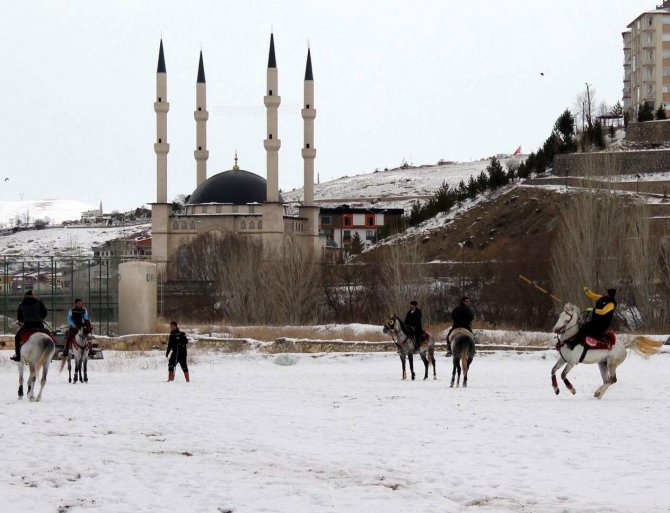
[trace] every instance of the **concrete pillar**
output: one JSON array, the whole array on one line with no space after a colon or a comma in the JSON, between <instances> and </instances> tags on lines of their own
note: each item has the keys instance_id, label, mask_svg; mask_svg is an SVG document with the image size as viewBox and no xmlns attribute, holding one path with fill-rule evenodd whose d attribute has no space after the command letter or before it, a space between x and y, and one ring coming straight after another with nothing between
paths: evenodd
<instances>
[{"instance_id":1,"label":"concrete pillar","mask_svg":"<svg viewBox=\"0 0 670 513\"><path fill-rule=\"evenodd\" d=\"M157 320L157 285L158 273L156 264L147 262L134 261L120 264L119 269L119 312L118 331L119 335L156 333Z\"/></svg>"}]
</instances>

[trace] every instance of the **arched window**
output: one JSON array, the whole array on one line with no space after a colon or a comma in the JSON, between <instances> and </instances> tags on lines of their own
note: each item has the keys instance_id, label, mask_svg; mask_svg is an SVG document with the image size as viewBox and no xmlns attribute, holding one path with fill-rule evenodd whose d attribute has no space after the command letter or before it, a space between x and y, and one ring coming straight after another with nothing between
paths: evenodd
<instances>
[{"instance_id":1,"label":"arched window","mask_svg":"<svg viewBox=\"0 0 670 513\"><path fill-rule=\"evenodd\" d=\"M242 220L240 225L240 229L242 229L242 230L246 229L246 221L244 220Z\"/></svg>"},{"instance_id":2,"label":"arched window","mask_svg":"<svg viewBox=\"0 0 670 513\"><path fill-rule=\"evenodd\" d=\"M249 225L249 229L255 229L255 223L252 221L250 221Z\"/></svg>"},{"instance_id":3,"label":"arched window","mask_svg":"<svg viewBox=\"0 0 670 513\"><path fill-rule=\"evenodd\" d=\"M191 221L190 224L190 228L191 230L195 230L196 226L195 221Z\"/></svg>"},{"instance_id":4,"label":"arched window","mask_svg":"<svg viewBox=\"0 0 670 513\"><path fill-rule=\"evenodd\" d=\"M181 228L182 230L186 230L187 229L187 225L186 221L182 221L181 224Z\"/></svg>"},{"instance_id":5,"label":"arched window","mask_svg":"<svg viewBox=\"0 0 670 513\"><path fill-rule=\"evenodd\" d=\"M261 229L262 229L262 221L258 221L258 227L256 228Z\"/></svg>"},{"instance_id":6,"label":"arched window","mask_svg":"<svg viewBox=\"0 0 670 513\"><path fill-rule=\"evenodd\" d=\"M175 230L179 229L179 225L178 221L174 221L173 224L173 229Z\"/></svg>"}]
</instances>

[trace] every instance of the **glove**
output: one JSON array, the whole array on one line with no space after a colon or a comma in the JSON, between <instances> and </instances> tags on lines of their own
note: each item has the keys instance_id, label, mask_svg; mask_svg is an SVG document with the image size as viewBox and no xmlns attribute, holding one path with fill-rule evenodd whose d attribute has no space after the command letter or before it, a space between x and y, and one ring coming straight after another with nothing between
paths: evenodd
<instances>
[{"instance_id":1,"label":"glove","mask_svg":"<svg viewBox=\"0 0 670 513\"><path fill-rule=\"evenodd\" d=\"M583 287L583 289L585 292L589 291L589 287L585 287L587 286Z\"/></svg>"},{"instance_id":2,"label":"glove","mask_svg":"<svg viewBox=\"0 0 670 513\"><path fill-rule=\"evenodd\" d=\"M593 312L594 310L594 308L590 307L585 310L588 312Z\"/></svg>"}]
</instances>

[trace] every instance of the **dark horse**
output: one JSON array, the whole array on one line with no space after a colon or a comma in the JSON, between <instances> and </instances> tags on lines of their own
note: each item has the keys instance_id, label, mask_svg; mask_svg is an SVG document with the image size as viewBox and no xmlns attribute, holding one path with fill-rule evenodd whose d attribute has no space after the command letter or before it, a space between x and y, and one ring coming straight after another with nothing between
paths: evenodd
<instances>
[{"instance_id":1,"label":"dark horse","mask_svg":"<svg viewBox=\"0 0 670 513\"><path fill-rule=\"evenodd\" d=\"M428 378L428 369L431 362L433 367L433 378L436 379L436 370L434 354L435 344L430 334L426 332L426 337L419 347L416 342L413 328L405 325L398 316L394 314L387 321L383 328L384 333L390 334L394 342L398 348L398 352L402 363L403 380L407 379L405 358L409 359L409 363L412 380L415 380L415 373L413 369L413 355L418 350L425 367L424 381Z\"/></svg>"},{"instance_id":2,"label":"dark horse","mask_svg":"<svg viewBox=\"0 0 670 513\"><path fill-rule=\"evenodd\" d=\"M460 386L461 370L463 370L463 387L467 387L468 372L469 368L472 363L475 353L475 343L473 334L468 330L464 328L457 328L451 333L449 341L453 355L453 365L451 382L450 387L454 386L456 371L458 374L456 381L456 387Z\"/></svg>"}]
</instances>

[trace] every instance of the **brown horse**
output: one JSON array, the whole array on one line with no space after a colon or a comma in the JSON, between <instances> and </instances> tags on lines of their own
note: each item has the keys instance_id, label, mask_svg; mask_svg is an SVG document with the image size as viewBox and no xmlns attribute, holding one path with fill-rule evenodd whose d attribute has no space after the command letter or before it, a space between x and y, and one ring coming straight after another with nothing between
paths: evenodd
<instances>
[{"instance_id":1,"label":"brown horse","mask_svg":"<svg viewBox=\"0 0 670 513\"><path fill-rule=\"evenodd\" d=\"M456 372L458 374L456 381L456 387L459 387L462 370L463 374L463 388L467 387L468 372L473 360L475 353L475 342L473 334L468 330L464 328L457 328L451 332L449 339L452 353L452 359L453 365L451 382L450 387L454 386Z\"/></svg>"}]
</instances>

